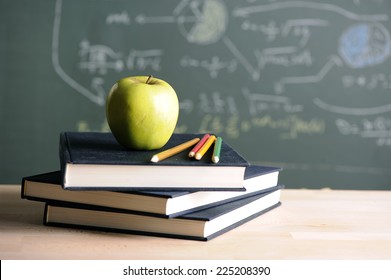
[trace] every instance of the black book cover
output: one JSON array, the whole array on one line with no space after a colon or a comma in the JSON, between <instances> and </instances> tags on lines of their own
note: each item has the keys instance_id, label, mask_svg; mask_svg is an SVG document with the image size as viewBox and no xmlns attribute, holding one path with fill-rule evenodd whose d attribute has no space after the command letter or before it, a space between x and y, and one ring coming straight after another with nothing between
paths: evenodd
<instances>
[{"instance_id":1,"label":"black book cover","mask_svg":"<svg viewBox=\"0 0 391 280\"><path fill-rule=\"evenodd\" d=\"M223 141L220 160L217 164L211 162L212 148L207 152L201 160L197 160L187 157L191 148L162 161L155 163L151 162L151 158L156 154L195 138L201 138L203 134L173 134L168 143L159 150L129 150L119 144L111 133L87 132L63 132L60 136L60 161L63 180L62 184L64 188L75 189L134 190L155 190L164 189L164 191L175 190L243 190L243 182L245 167L251 165L239 153ZM89 176L83 173L88 168L88 173L94 176ZM107 176L111 176L109 181Z\"/></svg>"},{"instance_id":2,"label":"black book cover","mask_svg":"<svg viewBox=\"0 0 391 280\"><path fill-rule=\"evenodd\" d=\"M216 164L211 164L212 149L209 149L207 154L200 160L193 160L188 157L188 150L182 152L164 160L156 163L151 162L152 156L160 152L176 146L197 137L202 138L203 134L173 134L167 144L158 150L130 150L125 148L119 144L111 133L87 132L63 132L60 136L60 155L64 163L68 162L75 164L96 164L119 165L157 165L180 166L184 165L189 166L241 166L245 167L249 165L248 161L243 158L240 154L231 147L224 140L221 149L221 156L220 161Z\"/></svg>"},{"instance_id":3,"label":"black book cover","mask_svg":"<svg viewBox=\"0 0 391 280\"><path fill-rule=\"evenodd\" d=\"M200 221L200 226L202 227L203 222L210 222L222 217L250 204L259 202L267 196L274 195L273 199L263 204L258 204L255 208L235 219L228 225L226 223L215 231L205 236L194 234L181 234L172 229L170 224L169 234L163 230L159 231L153 230L133 230L131 225L128 229L125 220L119 227L110 226L110 220L116 220L124 218L128 215L133 216L138 216L131 212L112 209L104 209L97 207L86 205L64 203L56 204L47 203L45 208L44 223L45 225L107 231L145 235L186 239L205 241L212 239L257 217L281 205L279 198L279 192L280 186L272 191L237 200L220 205L184 215L173 219L169 219L154 217L150 217L151 220L146 223L159 223L163 224L174 222L177 227L186 227L186 224L175 222L183 220ZM77 216L77 222L68 222L63 220L56 215L57 218L52 219L50 214L51 208L66 208L76 210L71 214ZM99 213L95 220L89 219L97 213ZM140 216L148 217L145 214Z\"/></svg>"},{"instance_id":4,"label":"black book cover","mask_svg":"<svg viewBox=\"0 0 391 280\"><path fill-rule=\"evenodd\" d=\"M145 208L148 204L145 203L147 196L152 198L147 200L155 205L164 203L161 201L166 201L164 204L175 202L175 204L181 203L175 199L184 196L192 196L190 201L197 204L186 203L178 210L171 212L162 212L154 210L149 210L152 213L164 217L176 217L183 214L199 210L208 207L212 207L219 204L246 197L260 193L270 191L278 182L273 183L269 182L259 185L259 183L251 181L249 187L257 186L248 192L232 192L224 193L209 192L207 196L211 199L206 199L205 192L200 196L196 195L197 191L98 191L108 199L102 203L99 195L98 200L95 197L96 192L86 191L82 192L78 191L63 190L61 187L61 171L55 171L42 174L24 177L21 186L21 197L25 199L47 202L62 202L79 203L122 209L130 209L140 213L147 212L149 208ZM264 166L250 166L246 168L245 179L256 179L261 178L270 173L280 172L281 168ZM134 202L135 200L140 201L144 201L142 208L136 208ZM199 203L197 197L201 197L203 203ZM119 199L117 193L122 194ZM43 183L41 184L31 184L33 183ZM236 195L228 195L233 193Z\"/></svg>"}]
</instances>

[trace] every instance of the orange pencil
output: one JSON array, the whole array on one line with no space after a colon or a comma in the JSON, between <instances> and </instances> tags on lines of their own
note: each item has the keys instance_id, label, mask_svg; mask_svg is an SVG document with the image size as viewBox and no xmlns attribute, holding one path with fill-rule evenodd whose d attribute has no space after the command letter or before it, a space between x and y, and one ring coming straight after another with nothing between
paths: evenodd
<instances>
[{"instance_id":1,"label":"orange pencil","mask_svg":"<svg viewBox=\"0 0 391 280\"><path fill-rule=\"evenodd\" d=\"M193 149L189 152L188 156L191 158L195 156L195 155L204 144L210 136L210 134L205 134Z\"/></svg>"},{"instance_id":2,"label":"orange pencil","mask_svg":"<svg viewBox=\"0 0 391 280\"><path fill-rule=\"evenodd\" d=\"M154 155L151 159L151 162L155 162L155 163L163 160L174 155L179 153L192 146L199 142L200 138L195 138L193 139L188 141L172 148L166 150Z\"/></svg>"},{"instance_id":3,"label":"orange pencil","mask_svg":"<svg viewBox=\"0 0 391 280\"><path fill-rule=\"evenodd\" d=\"M207 151L215 141L216 139L217 138L213 135L211 135L207 140L205 143L199 150L196 154L195 157L196 160L200 160Z\"/></svg>"}]
</instances>

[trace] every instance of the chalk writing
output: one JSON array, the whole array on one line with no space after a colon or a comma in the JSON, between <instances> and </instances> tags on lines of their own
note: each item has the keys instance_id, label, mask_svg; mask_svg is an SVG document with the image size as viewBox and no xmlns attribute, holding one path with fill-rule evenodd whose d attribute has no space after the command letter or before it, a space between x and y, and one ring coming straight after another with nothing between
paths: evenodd
<instances>
[{"instance_id":1,"label":"chalk writing","mask_svg":"<svg viewBox=\"0 0 391 280\"><path fill-rule=\"evenodd\" d=\"M180 100L180 104L179 102L181 112L183 112L187 114L190 114L194 109L194 104L193 100L189 99L184 99L184 98Z\"/></svg>"},{"instance_id":2,"label":"chalk writing","mask_svg":"<svg viewBox=\"0 0 391 280\"><path fill-rule=\"evenodd\" d=\"M106 74L109 69L112 69L118 71L122 71L124 68L124 63L122 60L122 54L114 51L110 48L106 46L102 45L91 45L87 40L83 40L80 44L80 48L79 53L80 57L80 61L79 65L80 69L84 69L88 70L92 73L98 72L98 73L103 75Z\"/></svg>"},{"instance_id":3,"label":"chalk writing","mask_svg":"<svg viewBox=\"0 0 391 280\"><path fill-rule=\"evenodd\" d=\"M199 103L198 110L200 115L207 114L220 114L227 113L231 115L238 113L238 109L235 101L233 97L229 96L224 96L218 92L213 92L212 94L200 93L198 97L199 97Z\"/></svg>"},{"instance_id":4,"label":"chalk writing","mask_svg":"<svg viewBox=\"0 0 391 280\"><path fill-rule=\"evenodd\" d=\"M368 139L373 139L378 146L391 146L391 119L383 117L377 117L372 119L365 118L361 120L357 121L348 121L341 118L337 118L335 123L338 130L342 135L347 136L357 136L361 138Z\"/></svg>"},{"instance_id":5,"label":"chalk writing","mask_svg":"<svg viewBox=\"0 0 391 280\"><path fill-rule=\"evenodd\" d=\"M265 24L259 24L247 19L242 22L241 27L244 31L259 32L265 35L268 42L273 42L277 37L285 38L289 36L299 37L299 46L305 46L307 43L311 35L311 27L324 27L328 26L328 20L312 19L308 18L306 19L296 19L288 20L280 24L273 20Z\"/></svg>"},{"instance_id":6,"label":"chalk writing","mask_svg":"<svg viewBox=\"0 0 391 280\"><path fill-rule=\"evenodd\" d=\"M144 71L142 70L150 69L154 71L160 71L162 68L161 63L162 61L163 51L159 49L153 49L149 50L130 50L126 61L126 65L129 70L139 70Z\"/></svg>"},{"instance_id":7,"label":"chalk writing","mask_svg":"<svg viewBox=\"0 0 391 280\"><path fill-rule=\"evenodd\" d=\"M274 117L270 115L248 118L242 118L237 115L233 115L226 118L219 116L209 114L205 114L202 119L198 131L203 132L213 131L216 133L226 133L229 137L234 139L245 133L260 129L278 131L281 139L286 140L293 140L305 135L309 136L312 135L321 135L325 133L326 127L325 121L320 119L314 118L306 120L295 115L289 115L285 117Z\"/></svg>"},{"instance_id":8,"label":"chalk writing","mask_svg":"<svg viewBox=\"0 0 391 280\"><path fill-rule=\"evenodd\" d=\"M303 105L295 105L291 104L291 101L289 97L263 94L257 93L251 93L247 88L243 88L242 92L245 98L248 102L248 106L250 115L254 116L262 114L266 112L275 111L280 111L288 113L297 113L303 111Z\"/></svg>"},{"instance_id":9,"label":"chalk writing","mask_svg":"<svg viewBox=\"0 0 391 280\"><path fill-rule=\"evenodd\" d=\"M274 129L282 130L281 137L283 139L295 139L302 135L309 135L324 134L326 129L326 125L324 120L316 118L312 118L308 120L306 120L296 115L289 115L285 117L275 118L270 115L265 115L265 116L253 118L251 121L252 126L259 129L259 128Z\"/></svg>"},{"instance_id":10,"label":"chalk writing","mask_svg":"<svg viewBox=\"0 0 391 280\"><path fill-rule=\"evenodd\" d=\"M150 68L155 71L161 70L161 58L163 54L163 51L158 49L154 50L130 50L126 58L121 52L117 52L105 45L91 45L87 40L83 40L80 45L80 52L79 50L80 60L79 67L83 70L87 70L92 73L97 73L104 76L110 70L114 70L121 73L125 68L129 70L143 70Z\"/></svg>"},{"instance_id":11,"label":"chalk writing","mask_svg":"<svg viewBox=\"0 0 391 280\"><path fill-rule=\"evenodd\" d=\"M297 51L295 48L289 47L282 48L271 48L265 49L261 51L257 50L255 51L255 55L258 61L259 68L264 68L268 65L275 65L287 67L300 66L300 65L310 67L313 63L313 57L310 50Z\"/></svg>"},{"instance_id":12,"label":"chalk writing","mask_svg":"<svg viewBox=\"0 0 391 280\"><path fill-rule=\"evenodd\" d=\"M109 25L129 25L131 22L130 17L127 12L128 11L123 11L119 13L110 13L106 18L106 24Z\"/></svg>"},{"instance_id":13,"label":"chalk writing","mask_svg":"<svg viewBox=\"0 0 391 280\"><path fill-rule=\"evenodd\" d=\"M342 84L345 88L355 88L359 89L362 88L366 90L365 92L370 92L376 90L391 90L391 74L381 73L374 73L370 74L361 74L355 75L351 74L342 76L341 80Z\"/></svg>"},{"instance_id":14,"label":"chalk writing","mask_svg":"<svg viewBox=\"0 0 391 280\"><path fill-rule=\"evenodd\" d=\"M223 61L217 56L214 56L209 59L201 60L194 58L189 57L191 56L184 56L180 61L180 65L185 68L188 67L198 68L205 69L209 74L211 78L217 78L218 75L220 71L224 70L228 73L232 73L236 71L237 65L237 60Z\"/></svg>"}]
</instances>

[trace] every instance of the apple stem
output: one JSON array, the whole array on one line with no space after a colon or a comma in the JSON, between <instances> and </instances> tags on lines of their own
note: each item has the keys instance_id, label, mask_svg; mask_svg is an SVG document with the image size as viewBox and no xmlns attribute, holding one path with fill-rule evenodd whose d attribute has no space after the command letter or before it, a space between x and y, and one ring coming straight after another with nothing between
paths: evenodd
<instances>
[{"instance_id":1,"label":"apple stem","mask_svg":"<svg viewBox=\"0 0 391 280\"><path fill-rule=\"evenodd\" d=\"M152 75L149 75L148 79L147 79L146 83L147 85L152 77Z\"/></svg>"}]
</instances>

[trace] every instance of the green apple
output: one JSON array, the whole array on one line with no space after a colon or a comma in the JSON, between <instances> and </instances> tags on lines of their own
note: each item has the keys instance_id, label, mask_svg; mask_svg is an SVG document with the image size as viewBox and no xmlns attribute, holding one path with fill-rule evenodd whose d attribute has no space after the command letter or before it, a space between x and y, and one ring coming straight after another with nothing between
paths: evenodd
<instances>
[{"instance_id":1,"label":"green apple","mask_svg":"<svg viewBox=\"0 0 391 280\"><path fill-rule=\"evenodd\" d=\"M106 117L111 131L118 142L127 148L141 150L151 150L160 148L166 144L172 135L176 126L179 114L179 104L177 95L173 88L165 81L149 76L136 76L121 79L113 85L107 97L106 106Z\"/></svg>"}]
</instances>

